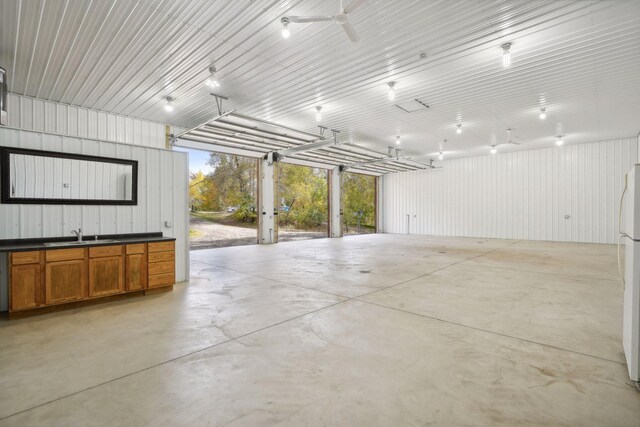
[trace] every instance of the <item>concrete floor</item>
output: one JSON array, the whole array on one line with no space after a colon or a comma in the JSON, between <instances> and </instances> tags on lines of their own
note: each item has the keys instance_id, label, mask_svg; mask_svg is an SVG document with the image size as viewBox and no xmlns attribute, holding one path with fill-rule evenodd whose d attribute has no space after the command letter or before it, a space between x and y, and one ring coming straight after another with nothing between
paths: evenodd
<instances>
[{"instance_id":1,"label":"concrete floor","mask_svg":"<svg viewBox=\"0 0 640 427\"><path fill-rule=\"evenodd\" d=\"M194 251L190 284L177 286L173 292L0 324L0 426L106 426L209 425L216 426L378 426L435 425L640 426L640 396L627 376L621 341L622 286L618 280L614 246L394 235L367 235L354 237Z\"/></svg>"}]
</instances>

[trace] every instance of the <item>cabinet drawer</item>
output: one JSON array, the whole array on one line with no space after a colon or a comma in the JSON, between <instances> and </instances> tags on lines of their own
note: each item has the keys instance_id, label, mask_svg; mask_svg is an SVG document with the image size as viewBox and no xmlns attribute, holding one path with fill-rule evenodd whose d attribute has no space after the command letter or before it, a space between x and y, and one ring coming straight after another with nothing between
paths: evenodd
<instances>
[{"instance_id":1,"label":"cabinet drawer","mask_svg":"<svg viewBox=\"0 0 640 427\"><path fill-rule=\"evenodd\" d=\"M148 283L148 287L150 288L163 286L172 285L175 283L175 277L174 273L169 273L167 274L162 274L149 277Z\"/></svg>"},{"instance_id":2,"label":"cabinet drawer","mask_svg":"<svg viewBox=\"0 0 640 427\"><path fill-rule=\"evenodd\" d=\"M165 242L159 242L149 243L148 246L148 250L150 253L155 252L169 251L173 251L174 249L175 242L173 241L169 241Z\"/></svg>"},{"instance_id":3,"label":"cabinet drawer","mask_svg":"<svg viewBox=\"0 0 640 427\"><path fill-rule=\"evenodd\" d=\"M160 262L158 263L148 263L148 273L150 276L153 275L168 273L173 273L175 270L175 262Z\"/></svg>"},{"instance_id":4,"label":"cabinet drawer","mask_svg":"<svg viewBox=\"0 0 640 427\"><path fill-rule=\"evenodd\" d=\"M148 262L150 263L163 262L169 262L174 263L175 261L175 254L172 250L171 252L162 252L150 253L148 256Z\"/></svg>"},{"instance_id":5,"label":"cabinet drawer","mask_svg":"<svg viewBox=\"0 0 640 427\"><path fill-rule=\"evenodd\" d=\"M58 261L75 260L79 260L84 259L85 252L85 248L74 248L70 249L66 249L46 250L46 262Z\"/></svg>"},{"instance_id":6,"label":"cabinet drawer","mask_svg":"<svg viewBox=\"0 0 640 427\"><path fill-rule=\"evenodd\" d=\"M12 265L36 264L40 262L40 251L31 251L27 252L18 252L12 253L11 259Z\"/></svg>"},{"instance_id":7,"label":"cabinet drawer","mask_svg":"<svg viewBox=\"0 0 640 427\"><path fill-rule=\"evenodd\" d=\"M127 255L132 254L141 254L145 253L145 245L146 244L143 243L139 244L132 244L126 245L126 253Z\"/></svg>"},{"instance_id":8,"label":"cabinet drawer","mask_svg":"<svg viewBox=\"0 0 640 427\"><path fill-rule=\"evenodd\" d=\"M123 255L123 245L118 245L116 246L105 246L93 247L89 248L89 254L90 258L105 257Z\"/></svg>"}]
</instances>

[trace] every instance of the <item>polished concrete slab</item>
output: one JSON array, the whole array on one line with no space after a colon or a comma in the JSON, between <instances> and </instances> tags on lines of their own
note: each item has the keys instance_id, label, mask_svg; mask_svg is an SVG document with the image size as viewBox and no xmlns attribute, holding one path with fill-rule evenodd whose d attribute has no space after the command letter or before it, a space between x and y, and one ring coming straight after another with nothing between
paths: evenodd
<instances>
[{"instance_id":1,"label":"polished concrete slab","mask_svg":"<svg viewBox=\"0 0 640 427\"><path fill-rule=\"evenodd\" d=\"M0 425L214 425L218 426L315 425L381 426L396 425L587 425L640 426L640 394L627 377L621 346L622 287L617 278L614 246L394 235L367 235L260 246L236 247L192 252L191 280L169 293L0 324Z\"/></svg>"}]
</instances>

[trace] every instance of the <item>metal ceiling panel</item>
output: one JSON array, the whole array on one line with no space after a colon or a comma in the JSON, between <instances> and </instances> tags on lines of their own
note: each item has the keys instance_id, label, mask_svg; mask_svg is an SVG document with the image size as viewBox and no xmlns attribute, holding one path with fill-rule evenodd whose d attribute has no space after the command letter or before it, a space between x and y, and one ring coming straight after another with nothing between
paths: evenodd
<instances>
[{"instance_id":1,"label":"metal ceiling panel","mask_svg":"<svg viewBox=\"0 0 640 427\"><path fill-rule=\"evenodd\" d=\"M10 92L192 128L214 115L215 104L204 84L210 64L217 66L221 93L231 100L227 107L313 133L315 129L315 106L322 105L323 124L344 131L340 136L358 145L381 151L400 134L404 154L430 159L442 150L447 158L487 153L490 145L505 142L507 127L522 145L497 147L501 152L552 145L557 134L566 135L567 144L632 136L640 130L637 114L640 104L640 1L599 1L565 0L499 1L369 0L349 18L362 40L353 45L334 24L290 24L291 38L280 37L280 19L286 15L327 15L335 14L339 1L313 0L138 0L7 0L0 2L0 65L8 70ZM409 114L394 106L417 98L431 107ZM501 67L501 43L512 42L512 66ZM396 102L387 100L388 81L396 81ZM166 96L174 97L174 114L165 113L163 107ZM547 106L547 120L537 119L540 106ZM456 123L462 123L462 134L455 134Z\"/></svg>"}]
</instances>

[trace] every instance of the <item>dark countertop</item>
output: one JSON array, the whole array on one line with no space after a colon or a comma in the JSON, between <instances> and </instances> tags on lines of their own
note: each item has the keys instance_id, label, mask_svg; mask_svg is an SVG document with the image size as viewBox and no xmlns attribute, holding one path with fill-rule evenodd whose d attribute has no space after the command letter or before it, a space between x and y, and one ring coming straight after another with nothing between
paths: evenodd
<instances>
[{"instance_id":1,"label":"dark countertop","mask_svg":"<svg viewBox=\"0 0 640 427\"><path fill-rule=\"evenodd\" d=\"M64 246L45 246L44 243L74 241L78 239L74 236L68 237L58 237L30 239L12 239L0 240L0 252L15 252L41 250L51 250L100 246L140 243L158 242L167 241L175 241L175 237L166 237L160 232L154 233L142 233L109 235L99 235L98 240L116 240L116 242L92 243L96 240L94 235L84 236L83 241L87 243Z\"/></svg>"}]
</instances>

